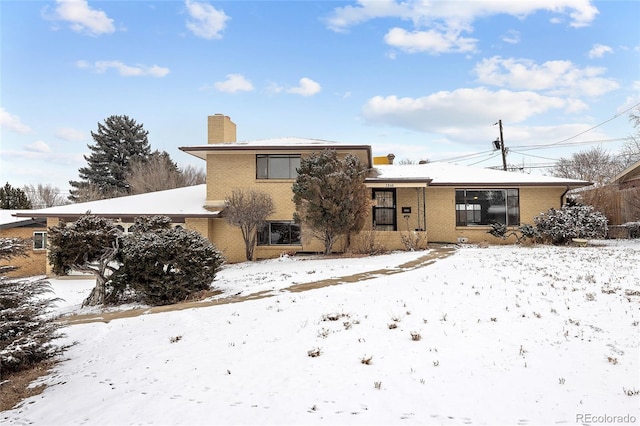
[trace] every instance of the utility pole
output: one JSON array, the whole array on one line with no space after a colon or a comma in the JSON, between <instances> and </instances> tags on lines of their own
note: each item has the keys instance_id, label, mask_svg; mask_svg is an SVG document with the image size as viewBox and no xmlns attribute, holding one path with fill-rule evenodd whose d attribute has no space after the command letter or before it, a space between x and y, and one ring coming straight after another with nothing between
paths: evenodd
<instances>
[{"instance_id":1,"label":"utility pole","mask_svg":"<svg viewBox=\"0 0 640 426\"><path fill-rule=\"evenodd\" d=\"M502 121L500 119L497 123L493 123L499 125L499 139L494 142L494 145L496 148L501 150L503 166L503 170L507 172L506 154L506 150L504 145Z\"/></svg>"}]
</instances>

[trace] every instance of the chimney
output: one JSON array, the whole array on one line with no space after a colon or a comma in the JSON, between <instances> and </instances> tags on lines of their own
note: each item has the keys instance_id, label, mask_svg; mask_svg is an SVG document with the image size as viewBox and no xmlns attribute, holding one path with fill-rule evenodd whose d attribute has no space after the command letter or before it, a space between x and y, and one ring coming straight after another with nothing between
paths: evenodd
<instances>
[{"instance_id":1,"label":"chimney","mask_svg":"<svg viewBox=\"0 0 640 426\"><path fill-rule=\"evenodd\" d=\"M388 160L388 164L392 165L395 158L395 155L392 153L391 153L386 156Z\"/></svg>"},{"instance_id":2,"label":"chimney","mask_svg":"<svg viewBox=\"0 0 640 426\"><path fill-rule=\"evenodd\" d=\"M208 116L208 144L212 144L232 142L236 142L236 124L231 121L230 117L220 114L216 114Z\"/></svg>"}]
</instances>

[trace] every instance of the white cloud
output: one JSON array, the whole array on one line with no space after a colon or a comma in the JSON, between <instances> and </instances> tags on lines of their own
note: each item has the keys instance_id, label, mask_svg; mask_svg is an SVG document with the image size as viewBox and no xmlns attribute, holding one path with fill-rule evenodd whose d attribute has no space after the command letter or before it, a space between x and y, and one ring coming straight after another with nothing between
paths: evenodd
<instances>
[{"instance_id":1,"label":"white cloud","mask_svg":"<svg viewBox=\"0 0 640 426\"><path fill-rule=\"evenodd\" d=\"M29 133L32 131L28 126L23 123L19 117L8 112L4 108L0 107L0 127L19 133L23 133L24 134Z\"/></svg>"},{"instance_id":2,"label":"white cloud","mask_svg":"<svg viewBox=\"0 0 640 426\"><path fill-rule=\"evenodd\" d=\"M300 79L298 87L291 88L287 89L287 93L297 94L303 96L311 96L316 94L321 91L321 85L311 79L305 77Z\"/></svg>"},{"instance_id":3,"label":"white cloud","mask_svg":"<svg viewBox=\"0 0 640 426\"><path fill-rule=\"evenodd\" d=\"M599 44L595 44L589 52L588 57L592 59L595 58L599 58L603 57L606 53L613 53L613 49L610 47L605 45Z\"/></svg>"},{"instance_id":4,"label":"white cloud","mask_svg":"<svg viewBox=\"0 0 640 426\"><path fill-rule=\"evenodd\" d=\"M548 61L540 65L531 60L523 59L505 59L497 56L485 59L475 65L474 71L480 83L501 87L506 87L511 89L545 91L553 95L592 96L602 95L618 88L619 84L615 80L602 77L607 69L598 67L589 67L581 68L569 61Z\"/></svg>"},{"instance_id":5,"label":"white cloud","mask_svg":"<svg viewBox=\"0 0 640 426\"><path fill-rule=\"evenodd\" d=\"M445 33L434 30L420 31L414 31L410 32L400 28L393 28L384 37L386 43L392 46L409 53L424 52L435 54L450 52L471 52L475 50L477 40L475 39L462 37L459 31L449 31Z\"/></svg>"},{"instance_id":6,"label":"white cloud","mask_svg":"<svg viewBox=\"0 0 640 426\"><path fill-rule=\"evenodd\" d=\"M195 35L207 39L218 39L222 38L221 32L225 29L227 20L231 19L221 10L217 10L211 5L205 2L199 2L191 0L185 0L185 4L190 18L186 24L187 28Z\"/></svg>"},{"instance_id":7,"label":"white cloud","mask_svg":"<svg viewBox=\"0 0 640 426\"><path fill-rule=\"evenodd\" d=\"M284 89L283 87L274 82L270 82L266 88L265 90L269 93L273 94L277 94L282 92Z\"/></svg>"},{"instance_id":8,"label":"white cloud","mask_svg":"<svg viewBox=\"0 0 640 426\"><path fill-rule=\"evenodd\" d=\"M363 108L363 116L370 123L401 127L417 131L450 134L457 128L469 133L471 127L483 127L493 123L499 118L512 123L517 123L550 110L562 109L572 111L579 108L586 110L587 106L579 101L569 100L562 97L544 96L531 91L523 91L517 92L506 90L492 91L485 88L464 88L451 91L443 91L419 98L388 96L377 96L369 99Z\"/></svg>"},{"instance_id":9,"label":"white cloud","mask_svg":"<svg viewBox=\"0 0 640 426\"><path fill-rule=\"evenodd\" d=\"M240 74L227 74L227 80L214 83L214 88L219 91L229 93L235 93L241 91L253 91L254 87L250 81Z\"/></svg>"},{"instance_id":10,"label":"white cloud","mask_svg":"<svg viewBox=\"0 0 640 426\"><path fill-rule=\"evenodd\" d=\"M55 136L63 140L70 141L81 141L85 140L88 136L84 132L71 128L60 128L55 131Z\"/></svg>"},{"instance_id":11,"label":"white cloud","mask_svg":"<svg viewBox=\"0 0 640 426\"><path fill-rule=\"evenodd\" d=\"M26 151L37 153L43 153L43 154L51 152L51 148L45 142L41 140L38 140L28 145L25 148Z\"/></svg>"},{"instance_id":12,"label":"white cloud","mask_svg":"<svg viewBox=\"0 0 640 426\"><path fill-rule=\"evenodd\" d=\"M53 15L47 18L54 20L64 21L69 23L71 29L76 32L89 34L95 36L102 34L107 34L115 32L115 27L111 18L103 11L90 8L86 0L57 0L57 5Z\"/></svg>"},{"instance_id":13,"label":"white cloud","mask_svg":"<svg viewBox=\"0 0 640 426\"><path fill-rule=\"evenodd\" d=\"M112 68L117 70L121 76L142 76L163 77L169 74L171 72L168 68L155 65L149 67L142 65L130 66L125 64L120 61L97 61L92 64L83 60L76 61L76 67L84 69L92 69L98 73L103 73Z\"/></svg>"},{"instance_id":14,"label":"white cloud","mask_svg":"<svg viewBox=\"0 0 640 426\"><path fill-rule=\"evenodd\" d=\"M520 34L518 31L514 30L509 30L501 38L503 42L511 44L516 44L520 43Z\"/></svg>"},{"instance_id":15,"label":"white cloud","mask_svg":"<svg viewBox=\"0 0 640 426\"><path fill-rule=\"evenodd\" d=\"M475 50L476 40L462 36L462 32L471 33L473 29L473 24L477 19L500 14L505 14L522 18L539 11L545 11L570 18L569 26L578 27L589 25L599 12L590 0L567 0L505 1L482 0L470 1L407 1L385 0L376 1L358 0L355 6L351 5L335 8L325 22L329 29L342 33L352 26L377 18L395 18L411 22L414 28L410 30L398 28L390 29L385 38L386 42L410 53L417 52L439 53L448 52L467 52ZM505 41L514 42L518 38L508 37Z\"/></svg>"}]
</instances>

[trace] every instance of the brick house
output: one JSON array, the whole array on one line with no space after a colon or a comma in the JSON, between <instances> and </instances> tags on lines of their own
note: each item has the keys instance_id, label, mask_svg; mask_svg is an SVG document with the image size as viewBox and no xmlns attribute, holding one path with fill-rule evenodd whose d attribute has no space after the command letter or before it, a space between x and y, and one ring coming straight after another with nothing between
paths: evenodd
<instances>
[{"instance_id":1,"label":"brick house","mask_svg":"<svg viewBox=\"0 0 640 426\"><path fill-rule=\"evenodd\" d=\"M5 266L9 265L18 267L18 269L7 273L8 277L23 277L39 275L44 275L46 271L46 235L47 229L46 222L46 218L18 218L13 215L21 211L13 210L0 210L0 238L21 238L30 241L30 245L26 252L24 257L20 256L7 260L0 261L0 266Z\"/></svg>"},{"instance_id":2,"label":"brick house","mask_svg":"<svg viewBox=\"0 0 640 426\"><path fill-rule=\"evenodd\" d=\"M315 139L285 138L245 141L236 141L236 126L227 115L218 114L208 117L208 144L180 147L181 151L205 160L207 177L206 185L63 206L28 212L24 217L47 218L47 226L57 225L60 219L73 220L86 212L114 219L125 229L135 216L158 214L167 215L178 225L196 230L213 242L231 262L243 261L245 252L240 230L224 221L224 200L235 189L256 189L270 194L275 204L275 213L268 218L268 225L260 234L255 253L256 259L277 257L284 252L322 252L322 243L312 237L302 225L294 223L291 187L296 177L296 169L302 159L314 152L332 148L342 157L348 153L358 156L370 170L365 183L372 201L372 206L364 232L352 238L351 245L363 244L372 237L387 249L403 249L403 237L409 233L422 236L422 242L502 242L486 233L494 220L512 226L533 222L533 217L552 207L560 208L569 190L590 185L589 182L476 168L443 163L431 163L412 165L393 165L393 155L373 157L370 145L349 145ZM339 250L345 245L338 242L334 249Z\"/></svg>"}]
</instances>

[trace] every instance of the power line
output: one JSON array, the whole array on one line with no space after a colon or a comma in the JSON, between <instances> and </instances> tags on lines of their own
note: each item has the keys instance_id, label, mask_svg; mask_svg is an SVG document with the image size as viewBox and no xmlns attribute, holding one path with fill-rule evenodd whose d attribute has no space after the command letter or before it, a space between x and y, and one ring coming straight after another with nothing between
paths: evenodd
<instances>
[{"instance_id":1,"label":"power line","mask_svg":"<svg viewBox=\"0 0 640 426\"><path fill-rule=\"evenodd\" d=\"M616 114L612 117L607 120L604 121L571 137L552 144L551 145L561 144L562 143L575 138L581 135L601 126L617 118L621 115L632 110L633 109L639 106L640 106L640 103L638 103L621 112Z\"/></svg>"}]
</instances>

